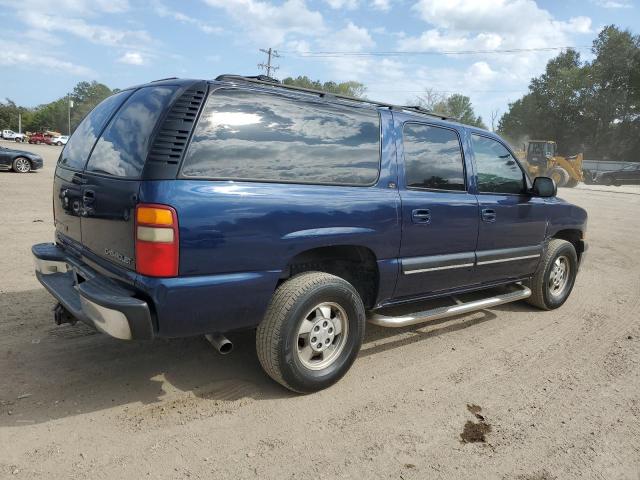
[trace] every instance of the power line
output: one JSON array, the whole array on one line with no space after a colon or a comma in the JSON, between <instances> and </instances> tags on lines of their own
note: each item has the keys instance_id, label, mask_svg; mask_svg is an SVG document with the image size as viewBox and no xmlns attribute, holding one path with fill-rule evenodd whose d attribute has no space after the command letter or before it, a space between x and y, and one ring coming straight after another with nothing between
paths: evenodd
<instances>
[{"instance_id":1,"label":"power line","mask_svg":"<svg viewBox=\"0 0 640 480\"><path fill-rule=\"evenodd\" d=\"M523 48L503 49L466 50L436 51L411 51L407 50L371 52L329 51L304 52L296 51L282 51L290 55L305 58L324 58L347 57L391 56L437 55L464 55L487 54L510 54L532 52L539 52L563 50L572 49L576 50L583 49L591 49L591 46L555 46L553 47Z\"/></svg>"},{"instance_id":2,"label":"power line","mask_svg":"<svg viewBox=\"0 0 640 480\"><path fill-rule=\"evenodd\" d=\"M267 54L267 63L262 63L258 64L258 67L264 69L267 77L271 77L271 72L279 69L279 66L272 65L272 58L281 58L278 52L270 47L267 49L258 49L263 53Z\"/></svg>"}]
</instances>

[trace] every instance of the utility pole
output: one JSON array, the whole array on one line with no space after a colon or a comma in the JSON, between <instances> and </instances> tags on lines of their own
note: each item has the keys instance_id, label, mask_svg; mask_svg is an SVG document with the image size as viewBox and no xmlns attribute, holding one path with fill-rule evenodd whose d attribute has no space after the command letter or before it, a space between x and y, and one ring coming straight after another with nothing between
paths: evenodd
<instances>
[{"instance_id":1,"label":"utility pole","mask_svg":"<svg viewBox=\"0 0 640 480\"><path fill-rule=\"evenodd\" d=\"M271 47L267 49L258 49L263 53L267 54L267 64L262 63L258 64L258 67L266 71L266 76L271 77L271 72L276 70L280 67L272 65L272 59L276 58L280 58L280 56L276 50L273 50Z\"/></svg>"},{"instance_id":2,"label":"utility pole","mask_svg":"<svg viewBox=\"0 0 640 480\"><path fill-rule=\"evenodd\" d=\"M73 109L73 102L70 97L70 94L68 94L68 133L69 137L71 135L70 130L70 113L72 107Z\"/></svg>"},{"instance_id":3,"label":"utility pole","mask_svg":"<svg viewBox=\"0 0 640 480\"><path fill-rule=\"evenodd\" d=\"M18 131L19 129L18 133L20 134L22 133L21 130L21 114L19 111L18 116Z\"/></svg>"}]
</instances>

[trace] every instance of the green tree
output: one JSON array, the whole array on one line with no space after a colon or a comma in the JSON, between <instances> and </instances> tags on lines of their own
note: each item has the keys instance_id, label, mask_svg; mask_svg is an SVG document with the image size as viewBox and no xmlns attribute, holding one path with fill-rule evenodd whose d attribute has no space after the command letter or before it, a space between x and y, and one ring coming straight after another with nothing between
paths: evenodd
<instances>
[{"instance_id":1,"label":"green tree","mask_svg":"<svg viewBox=\"0 0 640 480\"><path fill-rule=\"evenodd\" d=\"M299 76L295 78L289 77L282 80L282 84L323 91L336 94L359 98L363 97L366 91L366 87L362 83L354 81L349 81L337 83L332 81L324 82L324 83L317 80L312 80L306 76Z\"/></svg>"},{"instance_id":2,"label":"green tree","mask_svg":"<svg viewBox=\"0 0 640 480\"><path fill-rule=\"evenodd\" d=\"M592 51L595 57L592 62L582 62L578 53L572 50L565 51L549 61L544 74L531 80L528 93L511 105L499 122L499 131L515 144L530 138L556 140L561 154L568 155L583 151L588 158L623 160L637 160L640 149L640 37L611 25L603 29L593 43Z\"/></svg>"},{"instance_id":3,"label":"green tree","mask_svg":"<svg viewBox=\"0 0 640 480\"><path fill-rule=\"evenodd\" d=\"M431 89L427 88L423 94L419 95L412 100L408 101L409 104L418 106L431 112L451 117L465 124L485 129L487 128L480 116L476 116L473 106L469 97L459 94L454 94L449 96Z\"/></svg>"}]
</instances>

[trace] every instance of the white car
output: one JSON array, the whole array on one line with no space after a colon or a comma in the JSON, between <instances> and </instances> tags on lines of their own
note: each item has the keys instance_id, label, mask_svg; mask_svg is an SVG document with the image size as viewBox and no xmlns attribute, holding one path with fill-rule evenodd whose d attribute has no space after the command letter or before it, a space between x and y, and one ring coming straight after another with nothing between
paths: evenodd
<instances>
[{"instance_id":1,"label":"white car","mask_svg":"<svg viewBox=\"0 0 640 480\"><path fill-rule=\"evenodd\" d=\"M69 136L63 135L61 136L56 136L51 139L51 144L59 146L66 145L69 138Z\"/></svg>"},{"instance_id":2,"label":"white car","mask_svg":"<svg viewBox=\"0 0 640 480\"><path fill-rule=\"evenodd\" d=\"M6 140L13 140L16 142L23 142L27 139L26 138L25 134L19 133L17 133L11 130L2 130L2 138Z\"/></svg>"}]
</instances>

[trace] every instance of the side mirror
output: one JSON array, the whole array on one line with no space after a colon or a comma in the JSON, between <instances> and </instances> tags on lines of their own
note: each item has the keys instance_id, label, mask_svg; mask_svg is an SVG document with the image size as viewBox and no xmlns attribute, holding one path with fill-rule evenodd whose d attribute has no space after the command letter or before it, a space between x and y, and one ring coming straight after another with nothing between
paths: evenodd
<instances>
[{"instance_id":1,"label":"side mirror","mask_svg":"<svg viewBox=\"0 0 640 480\"><path fill-rule=\"evenodd\" d=\"M541 177L543 176L535 178L533 183L532 192L535 196L542 197L552 197L556 196L557 192L557 187L554 180L548 177Z\"/></svg>"}]
</instances>

